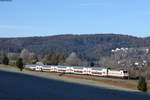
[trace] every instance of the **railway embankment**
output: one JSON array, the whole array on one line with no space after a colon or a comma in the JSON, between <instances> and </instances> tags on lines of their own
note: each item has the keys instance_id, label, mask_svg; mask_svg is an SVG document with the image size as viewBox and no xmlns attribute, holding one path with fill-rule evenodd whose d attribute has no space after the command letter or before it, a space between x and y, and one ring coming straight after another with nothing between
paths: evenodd
<instances>
[{"instance_id":1,"label":"railway embankment","mask_svg":"<svg viewBox=\"0 0 150 100\"><path fill-rule=\"evenodd\" d=\"M121 90L126 91L131 91L138 92L137 87L137 80L120 79L116 78L99 77L94 76L82 75L67 74L61 73L44 72L38 72L32 71L25 69L24 69L21 73L19 69L13 66L0 65L0 70L2 70L14 72L26 74L31 75L47 78L52 79L59 80L67 82L71 82L75 83L88 85L97 87L113 89ZM148 92L150 92L150 81L147 81L148 85Z\"/></svg>"}]
</instances>

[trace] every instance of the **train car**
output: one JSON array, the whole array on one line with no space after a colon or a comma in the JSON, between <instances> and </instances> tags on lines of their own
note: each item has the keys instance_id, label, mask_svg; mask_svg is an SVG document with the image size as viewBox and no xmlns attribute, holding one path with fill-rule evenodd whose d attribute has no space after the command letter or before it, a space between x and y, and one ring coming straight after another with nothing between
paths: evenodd
<instances>
[{"instance_id":1,"label":"train car","mask_svg":"<svg viewBox=\"0 0 150 100\"><path fill-rule=\"evenodd\" d=\"M128 72L125 70L114 70L108 69L108 75L109 77L113 77L126 78L128 77Z\"/></svg>"}]
</instances>

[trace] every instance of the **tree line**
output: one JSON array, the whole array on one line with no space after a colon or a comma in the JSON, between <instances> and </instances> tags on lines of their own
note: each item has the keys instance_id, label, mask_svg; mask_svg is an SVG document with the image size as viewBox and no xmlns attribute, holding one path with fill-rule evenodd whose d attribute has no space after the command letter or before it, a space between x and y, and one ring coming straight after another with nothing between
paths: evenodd
<instances>
[{"instance_id":1,"label":"tree line","mask_svg":"<svg viewBox=\"0 0 150 100\"><path fill-rule=\"evenodd\" d=\"M94 63L93 62L91 63L87 61L83 60L80 59L77 53L73 52L69 55L66 57L64 54L56 52L48 53L41 55L40 56L35 54L35 53L28 51L30 50L24 49L19 53L9 53L6 55L0 57L0 63L7 65L19 66L18 62L20 62L24 64L22 65L27 64L37 64L35 63L40 62L46 65L60 65L75 66L94 66Z\"/></svg>"}]
</instances>

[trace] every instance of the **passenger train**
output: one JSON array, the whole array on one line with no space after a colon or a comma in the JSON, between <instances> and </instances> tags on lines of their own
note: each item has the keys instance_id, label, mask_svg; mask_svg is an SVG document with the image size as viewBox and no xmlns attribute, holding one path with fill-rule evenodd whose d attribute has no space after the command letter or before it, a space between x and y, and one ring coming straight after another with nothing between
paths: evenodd
<instances>
[{"instance_id":1,"label":"passenger train","mask_svg":"<svg viewBox=\"0 0 150 100\"><path fill-rule=\"evenodd\" d=\"M69 66L53 65L38 65L33 64L29 65L25 65L25 68L35 71L39 71L50 72L57 72L64 73L77 74L92 75L96 76L111 77L127 78L128 78L129 74L128 75L128 71L124 70L113 70L109 68L95 67L90 67L74 66Z\"/></svg>"}]
</instances>

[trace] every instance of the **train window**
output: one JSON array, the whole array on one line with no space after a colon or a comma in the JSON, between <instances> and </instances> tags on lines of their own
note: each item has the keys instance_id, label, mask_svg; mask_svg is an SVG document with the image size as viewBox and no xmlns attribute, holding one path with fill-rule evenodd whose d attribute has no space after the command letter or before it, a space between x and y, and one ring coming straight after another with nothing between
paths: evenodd
<instances>
[{"instance_id":1,"label":"train window","mask_svg":"<svg viewBox=\"0 0 150 100\"><path fill-rule=\"evenodd\" d=\"M122 71L125 73L127 73L127 71Z\"/></svg>"}]
</instances>

